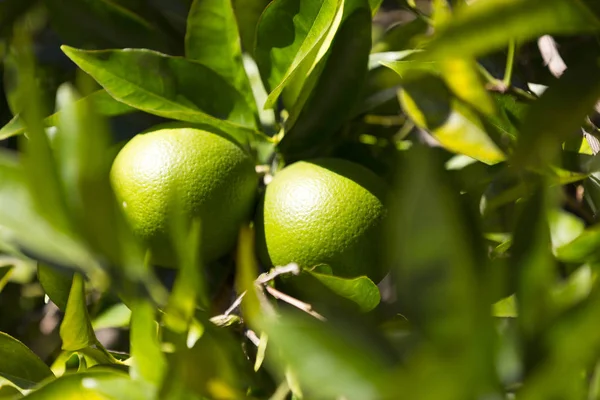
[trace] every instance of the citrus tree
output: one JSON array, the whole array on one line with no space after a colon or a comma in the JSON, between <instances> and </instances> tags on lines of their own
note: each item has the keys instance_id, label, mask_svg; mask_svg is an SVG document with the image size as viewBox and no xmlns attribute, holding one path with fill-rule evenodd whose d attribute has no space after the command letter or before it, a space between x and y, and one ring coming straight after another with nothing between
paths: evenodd
<instances>
[{"instance_id":1,"label":"citrus tree","mask_svg":"<svg viewBox=\"0 0 600 400\"><path fill-rule=\"evenodd\" d=\"M0 2L0 53L3 86L0 109L0 399L419 399L600 399L600 223L600 141L600 7L595 0L96 0L5 0Z\"/></svg>"}]
</instances>

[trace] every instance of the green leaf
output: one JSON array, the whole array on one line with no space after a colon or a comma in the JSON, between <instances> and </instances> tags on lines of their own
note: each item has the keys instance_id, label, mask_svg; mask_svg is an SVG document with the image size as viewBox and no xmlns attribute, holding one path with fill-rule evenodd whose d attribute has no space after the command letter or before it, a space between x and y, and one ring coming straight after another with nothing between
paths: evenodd
<instances>
[{"instance_id":1,"label":"green leaf","mask_svg":"<svg viewBox=\"0 0 600 400\"><path fill-rule=\"evenodd\" d=\"M87 308L84 283L84 278L79 272L74 275L68 299L64 318L60 327L60 334L62 341L62 349L68 351L79 351L91 346L98 344L90 320Z\"/></svg>"},{"instance_id":2,"label":"green leaf","mask_svg":"<svg viewBox=\"0 0 600 400\"><path fill-rule=\"evenodd\" d=\"M90 102L97 114L109 117L121 115L136 111L137 110L112 98L105 90L101 89L76 101L76 108L82 108L84 103ZM0 129L0 140L25 133L26 128L18 114L12 120ZM59 111L54 114L45 118L44 123L46 127L57 126L61 112Z\"/></svg>"},{"instance_id":3,"label":"green leaf","mask_svg":"<svg viewBox=\"0 0 600 400\"><path fill-rule=\"evenodd\" d=\"M286 124L289 130L279 144L280 150L291 160L305 157L329 140L350 116L352 110L357 104L366 77L371 46L371 17L370 8L366 0L344 0L340 25L335 34L327 53L320 62L320 66L313 71L309 80L314 80L314 85L308 93L303 87L304 94L300 94L300 100L295 103ZM305 104L301 99L307 96Z\"/></svg>"},{"instance_id":4,"label":"green leaf","mask_svg":"<svg viewBox=\"0 0 600 400\"><path fill-rule=\"evenodd\" d=\"M371 347L369 342L353 334L351 329L342 330L331 324L326 324L304 314L284 312L277 318L265 319L264 329L269 336L269 345L278 351L278 358L265 360L276 364L272 366L280 370L287 365L297 377L308 398L335 398L342 396L348 399L377 399L386 398L382 387L387 375L387 365Z\"/></svg>"},{"instance_id":5,"label":"green leaf","mask_svg":"<svg viewBox=\"0 0 600 400\"><path fill-rule=\"evenodd\" d=\"M565 0L488 0L476 2L466 7L460 7L446 23L436 28L436 32L433 38L429 43L423 56L429 59L435 59L447 57L475 57L492 51L501 49L512 40L523 42L547 34L570 34L592 32L600 29L600 22L581 1Z\"/></svg>"},{"instance_id":6,"label":"green leaf","mask_svg":"<svg viewBox=\"0 0 600 400\"><path fill-rule=\"evenodd\" d=\"M417 18L412 21L404 23L400 23L392 26L385 33L373 46L372 53L407 50L412 48L412 45L417 36L425 34L429 26L424 18Z\"/></svg>"},{"instance_id":7,"label":"green leaf","mask_svg":"<svg viewBox=\"0 0 600 400\"><path fill-rule=\"evenodd\" d=\"M126 374L120 372L99 370L100 371L87 371L82 373L68 374L46 384L37 390L28 395L26 399L37 400L66 399L113 400L145 400L154 398L155 394L153 388L142 384L142 383L130 380Z\"/></svg>"},{"instance_id":8,"label":"green leaf","mask_svg":"<svg viewBox=\"0 0 600 400\"><path fill-rule=\"evenodd\" d=\"M362 312L367 312L373 309L379 304L381 296L378 287L368 277L364 276L353 278L343 278L311 271L307 272L317 279L328 288L337 294L357 304Z\"/></svg>"},{"instance_id":9,"label":"green leaf","mask_svg":"<svg viewBox=\"0 0 600 400\"><path fill-rule=\"evenodd\" d=\"M265 9L271 1L269 0L232 0L232 4L239 29L240 38L243 51L251 55L253 54L255 45L256 31L260 17Z\"/></svg>"},{"instance_id":10,"label":"green leaf","mask_svg":"<svg viewBox=\"0 0 600 400\"><path fill-rule=\"evenodd\" d=\"M441 64L443 77L447 85L454 95L484 115L493 116L497 114L496 105L492 97L485 87L482 79L478 70L476 61L467 59L460 59L457 58L444 60Z\"/></svg>"},{"instance_id":11,"label":"green leaf","mask_svg":"<svg viewBox=\"0 0 600 400\"><path fill-rule=\"evenodd\" d=\"M16 243L36 256L60 265L71 266L76 266L90 272L96 267L87 250L82 243L41 217L32 200L22 169L13 154L0 151L0 204L0 226L6 229Z\"/></svg>"},{"instance_id":12,"label":"green leaf","mask_svg":"<svg viewBox=\"0 0 600 400\"><path fill-rule=\"evenodd\" d=\"M405 368L405 377L409 382L419 376L427 376L430 365L437 365L440 370L436 377L442 381L443 393L452 393L451 398L474 398L486 393L493 381L494 355L488 346L493 334L490 313L492 299L491 286L483 279L486 260L483 241L477 222L478 209L468 194L462 195L452 184L449 172L445 171L442 158L430 148L414 145L405 155L405 161L399 164L393 201L388 222L387 249L388 263L394 266L392 273L399 304L402 304L402 314L412 323L414 339L419 342L414 357ZM442 392L427 385L410 385L405 394L409 398L439 398ZM453 365L451 374L447 369L447 365ZM474 384L463 385L468 381Z\"/></svg>"},{"instance_id":13,"label":"green leaf","mask_svg":"<svg viewBox=\"0 0 600 400\"><path fill-rule=\"evenodd\" d=\"M34 3L34 0L6 0L1 2L0 3L0 37L10 32L10 29L20 16L26 12Z\"/></svg>"},{"instance_id":14,"label":"green leaf","mask_svg":"<svg viewBox=\"0 0 600 400\"><path fill-rule=\"evenodd\" d=\"M140 300L133 306L130 338L132 362L130 370L131 377L135 380L140 379L158 387L161 385L166 369L166 362L165 357L160 348L160 344L158 336L158 325L155 319L155 310L153 306L146 301Z\"/></svg>"},{"instance_id":15,"label":"green leaf","mask_svg":"<svg viewBox=\"0 0 600 400\"><path fill-rule=\"evenodd\" d=\"M49 367L25 345L16 339L4 333L0 332L0 376L6 379L22 389L30 389L44 379L54 376Z\"/></svg>"},{"instance_id":16,"label":"green leaf","mask_svg":"<svg viewBox=\"0 0 600 400\"><path fill-rule=\"evenodd\" d=\"M256 105L250 85L244 67L238 29L233 7L230 0L194 0L188 15L186 36L185 41L187 58L202 63L216 72L220 75L243 95L249 108L256 114Z\"/></svg>"},{"instance_id":17,"label":"green leaf","mask_svg":"<svg viewBox=\"0 0 600 400\"><path fill-rule=\"evenodd\" d=\"M117 303L104 311L92 320L92 326L94 330L109 328L124 328L129 327L132 313L130 309L124 303Z\"/></svg>"},{"instance_id":18,"label":"green leaf","mask_svg":"<svg viewBox=\"0 0 600 400\"><path fill-rule=\"evenodd\" d=\"M259 22L256 39L255 58L267 89L270 93L265 104L265 108L272 108L286 85L288 84L296 71L305 60L312 62L318 44L325 35L333 22L340 0L281 0L272 3L264 12ZM312 53L313 57L308 57Z\"/></svg>"},{"instance_id":19,"label":"green leaf","mask_svg":"<svg viewBox=\"0 0 600 400\"><path fill-rule=\"evenodd\" d=\"M112 97L130 106L146 112L168 118L210 126L222 130L243 142L259 134L251 129L255 122L254 112L250 109L242 95L225 80L212 70L199 63L177 57L172 57L152 51L139 49L87 51L62 46L63 51L82 69L93 77Z\"/></svg>"},{"instance_id":20,"label":"green leaf","mask_svg":"<svg viewBox=\"0 0 600 400\"><path fill-rule=\"evenodd\" d=\"M55 305L63 312L66 310L69 294L72 284L73 276L73 272L56 268L43 263L38 263L38 278L46 294Z\"/></svg>"},{"instance_id":21,"label":"green leaf","mask_svg":"<svg viewBox=\"0 0 600 400\"><path fill-rule=\"evenodd\" d=\"M417 126L430 132L441 145L451 151L468 156L488 164L493 164L503 161L505 156L488 135L481 120L477 114L459 99L452 95L442 81L435 77L428 75L422 75L416 78L404 82L403 87L399 94L399 98L403 108Z\"/></svg>"},{"instance_id":22,"label":"green leaf","mask_svg":"<svg viewBox=\"0 0 600 400\"><path fill-rule=\"evenodd\" d=\"M533 165L539 167L555 160L560 149L560 144L580 129L585 117L591 112L600 94L600 60L593 58L569 67L556 83L550 86L543 94L529 109L522 124L521 131L514 161L523 165Z\"/></svg>"},{"instance_id":23,"label":"green leaf","mask_svg":"<svg viewBox=\"0 0 600 400\"><path fill-rule=\"evenodd\" d=\"M556 249L556 255L559 260L566 262L580 263L590 261L595 261L600 260L600 254L598 250L600 247L600 225L594 225L584 231L576 238L570 242L561 246Z\"/></svg>"},{"instance_id":24,"label":"green leaf","mask_svg":"<svg viewBox=\"0 0 600 400\"><path fill-rule=\"evenodd\" d=\"M104 0L89 1L69 0L50 0L46 2L53 28L60 34L65 43L74 46L80 46L100 48L131 47L138 47L154 49L161 51L167 51L171 49L168 37L156 26L146 19L121 5L118 1Z\"/></svg>"},{"instance_id":25,"label":"green leaf","mask_svg":"<svg viewBox=\"0 0 600 400\"><path fill-rule=\"evenodd\" d=\"M524 204L518 219L513 238L510 264L517 276L517 292L519 320L525 340L534 340L554 315L553 303L551 297L550 289L557 278L555 264L551 250L551 243L548 219L548 209L552 207L550 190L543 187L541 182L533 194ZM535 352L535 345L527 351Z\"/></svg>"}]
</instances>

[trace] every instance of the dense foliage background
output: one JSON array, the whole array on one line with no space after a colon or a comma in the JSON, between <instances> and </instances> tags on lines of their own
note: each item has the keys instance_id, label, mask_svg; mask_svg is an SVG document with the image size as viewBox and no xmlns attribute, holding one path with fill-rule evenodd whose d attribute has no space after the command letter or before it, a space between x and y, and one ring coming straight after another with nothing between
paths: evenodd
<instances>
[{"instance_id":1,"label":"dense foliage background","mask_svg":"<svg viewBox=\"0 0 600 400\"><path fill-rule=\"evenodd\" d=\"M600 399L600 290L597 280L600 257L600 166L596 103L600 96L600 7L595 0L395 0L94 0L4 0L0 2L0 52L3 93L0 104L0 399L29 398L168 399L503 399ZM262 186L287 163L316 156L335 156L361 163L386 179L393 189L382 256L390 273L380 284L365 277L350 279L329 275L327 266L300 272L292 265L267 271L256 261L251 224L242 228L235 252L200 270L194 241L201 226L174 223L173 236L178 245L179 270L154 268L145 261L145 250L135 241L115 204L107 176L112 160L124 142L148 127L170 119L229 134L255 155Z\"/></svg>"}]
</instances>

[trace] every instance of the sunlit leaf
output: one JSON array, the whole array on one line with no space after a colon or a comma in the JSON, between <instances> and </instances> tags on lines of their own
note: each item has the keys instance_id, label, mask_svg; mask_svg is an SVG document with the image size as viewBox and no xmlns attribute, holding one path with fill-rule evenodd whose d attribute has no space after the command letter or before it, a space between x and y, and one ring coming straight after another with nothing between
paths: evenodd
<instances>
[{"instance_id":1,"label":"sunlit leaf","mask_svg":"<svg viewBox=\"0 0 600 400\"><path fill-rule=\"evenodd\" d=\"M163 117L215 127L232 135L240 141L245 142L256 134L251 128L255 122L254 113L242 95L228 82L213 71L202 64L181 58L168 56L147 50L137 49L94 51L85 51L63 46L63 51L86 72L92 76L114 98L132 107Z\"/></svg>"},{"instance_id":2,"label":"sunlit leaf","mask_svg":"<svg viewBox=\"0 0 600 400\"><path fill-rule=\"evenodd\" d=\"M361 311L366 312L371 310L379 304L380 298L380 293L377 287L368 277L364 276L353 278L344 278L310 271L309 273L334 292L339 295L350 300L358 305Z\"/></svg>"},{"instance_id":3,"label":"sunlit leaf","mask_svg":"<svg viewBox=\"0 0 600 400\"><path fill-rule=\"evenodd\" d=\"M124 328L129 326L132 312L124 303L117 303L104 311L92 320L92 326L94 330L109 328Z\"/></svg>"},{"instance_id":4,"label":"sunlit leaf","mask_svg":"<svg viewBox=\"0 0 600 400\"><path fill-rule=\"evenodd\" d=\"M132 312L131 329L131 354L133 358L132 365L130 371L132 379L141 379L160 388L166 368L166 361L164 356L161 352L158 334L158 325L155 320L155 311L151 304L145 301L140 300L135 305Z\"/></svg>"},{"instance_id":5,"label":"sunlit leaf","mask_svg":"<svg viewBox=\"0 0 600 400\"><path fill-rule=\"evenodd\" d=\"M96 338L92 327L87 308L84 283L84 278L80 273L76 273L73 278L72 284L66 307L64 320L62 322L60 328L60 333L62 341L62 349L68 351L78 351L90 346L96 345L98 342Z\"/></svg>"},{"instance_id":6,"label":"sunlit leaf","mask_svg":"<svg viewBox=\"0 0 600 400\"><path fill-rule=\"evenodd\" d=\"M430 132L442 146L451 151L466 155L488 164L494 164L504 160L504 155L495 143L489 137L479 116L469 107L451 94L443 82L432 76L425 75L405 82L399 97L404 110L418 126Z\"/></svg>"},{"instance_id":7,"label":"sunlit leaf","mask_svg":"<svg viewBox=\"0 0 600 400\"><path fill-rule=\"evenodd\" d=\"M130 380L126 374L114 371L91 371L83 373L68 374L46 384L37 390L28 395L27 399L37 400L64 399L114 400L145 400L153 398L154 394L152 387L143 385L142 383Z\"/></svg>"}]
</instances>

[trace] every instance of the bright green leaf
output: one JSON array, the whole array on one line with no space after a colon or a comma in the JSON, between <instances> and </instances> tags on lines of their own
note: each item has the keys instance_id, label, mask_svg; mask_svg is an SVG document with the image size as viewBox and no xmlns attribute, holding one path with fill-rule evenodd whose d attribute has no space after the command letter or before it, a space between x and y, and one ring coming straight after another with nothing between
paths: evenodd
<instances>
[{"instance_id":1,"label":"bright green leaf","mask_svg":"<svg viewBox=\"0 0 600 400\"><path fill-rule=\"evenodd\" d=\"M381 296L378 287L370 279L365 276L354 278L345 278L309 271L310 274L317 279L332 291L341 296L350 300L358 305L361 311L366 312L371 310L379 304Z\"/></svg>"},{"instance_id":2,"label":"bright green leaf","mask_svg":"<svg viewBox=\"0 0 600 400\"><path fill-rule=\"evenodd\" d=\"M49 367L36 355L31 350L18 340L4 333L0 332L0 376L8 380L17 386L24 389L30 389L44 379L54 376Z\"/></svg>"},{"instance_id":3,"label":"bright green leaf","mask_svg":"<svg viewBox=\"0 0 600 400\"><path fill-rule=\"evenodd\" d=\"M243 143L258 134L251 129L255 122L254 112L247 104L243 96L229 83L212 70L199 63L182 58L167 56L153 51L138 49L91 51L86 51L63 46L63 51L81 68L95 79L114 98L130 106L152 114L183 121L211 126L230 134Z\"/></svg>"},{"instance_id":4,"label":"bright green leaf","mask_svg":"<svg viewBox=\"0 0 600 400\"><path fill-rule=\"evenodd\" d=\"M404 83L403 88L399 95L400 101L405 111L411 118L416 125L430 132L439 142L444 147L451 151L468 156L488 164L494 164L504 160L504 154L489 137L478 115L460 100L454 97L443 83L435 77L424 75Z\"/></svg>"},{"instance_id":5,"label":"bright green leaf","mask_svg":"<svg viewBox=\"0 0 600 400\"><path fill-rule=\"evenodd\" d=\"M64 375L57 379L46 384L37 390L28 395L26 399L35 400L68 399L111 400L145 400L154 398L155 394L152 387L144 385L142 383L130 380L128 376L121 372L103 370Z\"/></svg>"},{"instance_id":6,"label":"bright green leaf","mask_svg":"<svg viewBox=\"0 0 600 400\"><path fill-rule=\"evenodd\" d=\"M132 313L130 309L123 303L117 303L104 311L92 320L92 326L94 330L109 328L125 328L129 326Z\"/></svg>"},{"instance_id":7,"label":"bright green leaf","mask_svg":"<svg viewBox=\"0 0 600 400\"><path fill-rule=\"evenodd\" d=\"M166 366L166 361L164 355L161 351L158 334L158 325L155 320L155 309L150 303L140 300L134 305L132 314L130 339L131 345L131 354L133 358L130 373L133 380L140 379L158 387L161 386Z\"/></svg>"}]
</instances>

